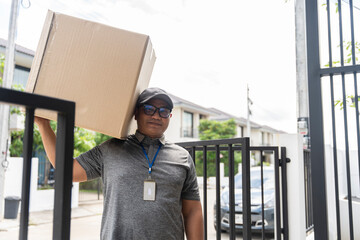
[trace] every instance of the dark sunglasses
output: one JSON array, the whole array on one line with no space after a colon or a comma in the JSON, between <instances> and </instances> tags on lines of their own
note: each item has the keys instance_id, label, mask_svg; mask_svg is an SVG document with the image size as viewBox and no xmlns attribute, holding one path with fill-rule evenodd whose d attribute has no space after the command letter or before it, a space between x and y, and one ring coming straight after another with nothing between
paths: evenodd
<instances>
[{"instance_id":1,"label":"dark sunglasses","mask_svg":"<svg viewBox=\"0 0 360 240\"><path fill-rule=\"evenodd\" d=\"M160 117L165 118L169 118L170 114L171 114L171 110L165 107L162 107L158 108L152 105L146 104L143 105L144 113L147 115L153 116L158 110Z\"/></svg>"}]
</instances>

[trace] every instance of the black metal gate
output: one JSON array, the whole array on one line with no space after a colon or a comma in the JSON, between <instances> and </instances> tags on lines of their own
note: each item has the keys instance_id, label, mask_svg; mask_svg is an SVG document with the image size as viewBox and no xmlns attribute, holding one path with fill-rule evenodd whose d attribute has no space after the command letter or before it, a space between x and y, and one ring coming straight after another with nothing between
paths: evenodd
<instances>
[{"instance_id":1,"label":"black metal gate","mask_svg":"<svg viewBox=\"0 0 360 240\"><path fill-rule=\"evenodd\" d=\"M73 144L75 103L48 97L0 88L0 102L8 104L18 105L26 107L26 115L25 130L23 144L23 170L21 210L19 240L26 240L28 237L30 186L31 168L33 137L34 112L36 108L40 108L58 112L58 122L56 144L56 162L54 216L53 217L53 239L62 240L70 239L71 195L73 163Z\"/></svg>"},{"instance_id":2,"label":"black metal gate","mask_svg":"<svg viewBox=\"0 0 360 240\"><path fill-rule=\"evenodd\" d=\"M229 198L229 208L228 213L229 231L230 239L235 239L236 226L235 217L236 214L242 214L242 233L243 239L251 239L254 223L254 214L260 214L252 212L251 190L250 155L252 151L259 151L262 157L264 153L273 154L274 168L273 167L275 194L274 227L275 239L288 239L288 223L287 200L286 163L290 161L286 156L286 148L281 148L279 153L279 147L249 147L249 138L236 138L229 139L176 143L189 151L196 164L197 152L203 152L197 157L202 157L203 166L203 196L204 230L204 239L208 239L207 208L207 182L208 174L207 176L208 152L215 152L216 186L215 222L216 230L216 239L221 239L221 220L220 218L221 212L220 208L221 204L221 198L220 171L221 151L228 152ZM242 189L242 202L238 204L235 201L235 176L234 155L237 151L241 156ZM260 218L262 223L261 231L262 239L265 239L264 200L263 168L264 162L262 158L260 162L261 174L261 205ZM236 205L241 205L241 210L236 210Z\"/></svg>"},{"instance_id":3,"label":"black metal gate","mask_svg":"<svg viewBox=\"0 0 360 240\"><path fill-rule=\"evenodd\" d=\"M349 0L326 1L306 0L306 22L307 62L309 97L311 157L314 232L316 239L330 239L329 230L337 229L333 237L340 239L354 239L354 219L360 217L353 215L353 207L356 199L360 200L360 139L359 116L358 74L360 71L359 58L359 34L358 30L359 6L354 5L355 1ZM343 211L339 211L344 204Z\"/></svg>"}]
</instances>

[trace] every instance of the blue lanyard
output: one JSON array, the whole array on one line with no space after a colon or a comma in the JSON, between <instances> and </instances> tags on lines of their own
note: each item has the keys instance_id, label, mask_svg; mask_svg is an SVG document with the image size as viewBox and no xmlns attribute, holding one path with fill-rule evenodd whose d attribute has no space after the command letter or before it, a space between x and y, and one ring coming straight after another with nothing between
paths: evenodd
<instances>
[{"instance_id":1,"label":"blue lanyard","mask_svg":"<svg viewBox=\"0 0 360 240\"><path fill-rule=\"evenodd\" d=\"M161 147L162 147L162 144L160 143L157 151L151 163L150 164L150 160L143 145L142 144L141 142L140 144L141 146L147 160L148 160L149 168L149 174L151 174L152 168L152 167L159 152Z\"/></svg>"}]
</instances>

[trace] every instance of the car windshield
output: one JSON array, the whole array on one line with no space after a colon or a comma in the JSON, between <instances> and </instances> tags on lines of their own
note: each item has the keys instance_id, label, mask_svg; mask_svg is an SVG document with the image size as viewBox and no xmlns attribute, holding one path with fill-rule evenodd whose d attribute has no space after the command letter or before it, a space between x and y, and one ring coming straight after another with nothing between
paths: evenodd
<instances>
[{"instance_id":1,"label":"car windshield","mask_svg":"<svg viewBox=\"0 0 360 240\"><path fill-rule=\"evenodd\" d=\"M264 169L263 172L263 176L264 188L273 188L274 186L274 175L273 170L269 169ZM260 169L255 169L257 170L251 170L250 174L251 180L250 179L251 188L261 188L261 173ZM238 173L235 177L235 188L242 188L242 177L241 173Z\"/></svg>"}]
</instances>

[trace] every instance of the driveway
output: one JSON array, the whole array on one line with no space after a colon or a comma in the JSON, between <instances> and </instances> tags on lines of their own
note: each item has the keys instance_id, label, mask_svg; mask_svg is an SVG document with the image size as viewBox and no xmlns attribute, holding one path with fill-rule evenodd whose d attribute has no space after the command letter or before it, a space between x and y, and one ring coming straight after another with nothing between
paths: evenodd
<instances>
[{"instance_id":1,"label":"driveway","mask_svg":"<svg viewBox=\"0 0 360 240\"><path fill-rule=\"evenodd\" d=\"M76 240L99 240L101 220L102 201L97 201L94 203L81 203L78 208L72 210L71 233L71 239ZM28 239L47 240L52 239L52 221L51 223L52 216L46 216L53 213L49 211L42 213L41 218L49 220L45 221L31 221L31 217L32 213L30 213L30 219L28 235ZM215 197L216 189L210 185L207 192L208 198L207 202L208 206L208 219L207 223L208 229L208 234L207 239L212 240L216 240L216 232L213 225L213 205L216 201ZM13 227L4 231L0 231L0 239L13 240L18 239L19 229L18 227ZM229 239L229 233L222 233L221 239ZM253 236L253 240L261 239L261 235ZM238 234L235 239L242 239L242 236ZM203 191L201 187L200 191L201 195L201 202L202 200Z\"/></svg>"}]
</instances>

